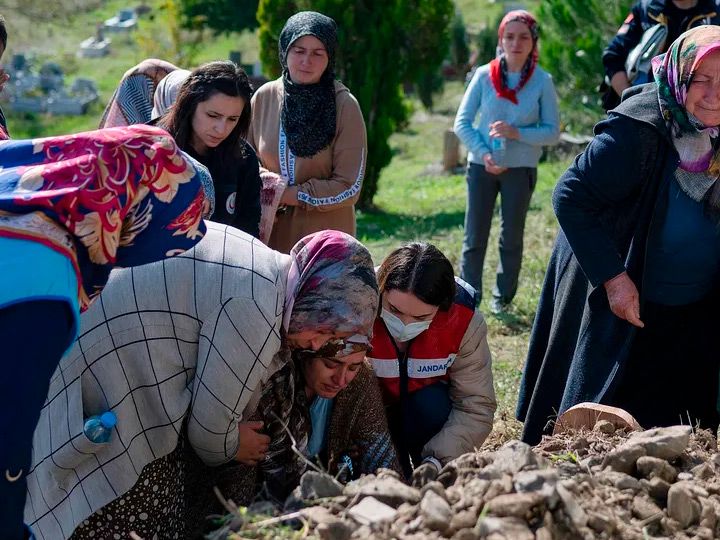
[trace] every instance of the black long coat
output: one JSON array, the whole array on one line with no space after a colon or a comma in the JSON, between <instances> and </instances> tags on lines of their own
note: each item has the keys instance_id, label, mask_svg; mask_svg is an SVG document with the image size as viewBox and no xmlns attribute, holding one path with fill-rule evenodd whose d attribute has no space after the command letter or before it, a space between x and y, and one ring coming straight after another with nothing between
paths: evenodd
<instances>
[{"instance_id":1,"label":"black long coat","mask_svg":"<svg viewBox=\"0 0 720 540\"><path fill-rule=\"evenodd\" d=\"M531 335L528 355L522 378L516 415L524 423L523 440L534 445L552 425L550 421L575 404L586 401L602 403L610 401L629 354L635 334L635 326L613 315L602 283L626 270L640 292L642 319L644 266L649 234L654 234L653 217L665 214L667 201L664 194L679 162L660 111L655 84L648 84L637 88L603 121L596 125L594 139L560 179L553 195L553 204L561 227L550 260Z\"/></svg>"}]
</instances>

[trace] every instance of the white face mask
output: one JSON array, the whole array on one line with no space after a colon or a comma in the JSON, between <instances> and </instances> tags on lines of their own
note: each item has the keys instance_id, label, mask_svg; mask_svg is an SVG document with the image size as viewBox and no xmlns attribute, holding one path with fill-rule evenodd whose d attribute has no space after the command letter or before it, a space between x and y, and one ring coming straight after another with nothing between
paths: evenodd
<instances>
[{"instance_id":1,"label":"white face mask","mask_svg":"<svg viewBox=\"0 0 720 540\"><path fill-rule=\"evenodd\" d=\"M381 310L381 316L393 338L400 342L406 342L416 337L430 326L432 320L409 323L410 324L404 324L401 319L384 308Z\"/></svg>"}]
</instances>

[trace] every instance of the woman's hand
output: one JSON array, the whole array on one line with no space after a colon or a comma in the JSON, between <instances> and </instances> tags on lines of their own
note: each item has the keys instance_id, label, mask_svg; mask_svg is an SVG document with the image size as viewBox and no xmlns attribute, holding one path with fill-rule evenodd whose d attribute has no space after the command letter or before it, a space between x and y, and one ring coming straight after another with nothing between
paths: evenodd
<instances>
[{"instance_id":1,"label":"woman's hand","mask_svg":"<svg viewBox=\"0 0 720 540\"><path fill-rule=\"evenodd\" d=\"M259 432L263 427L263 422L259 421L252 421L239 423L238 427L239 431L239 447L235 457L236 460L246 465L254 466L264 459L270 443L270 437Z\"/></svg>"},{"instance_id":2,"label":"woman's hand","mask_svg":"<svg viewBox=\"0 0 720 540\"><path fill-rule=\"evenodd\" d=\"M640 318L639 292L627 272L623 272L604 283L611 311L618 317L627 321L637 327L643 328L644 324Z\"/></svg>"},{"instance_id":3,"label":"woman's hand","mask_svg":"<svg viewBox=\"0 0 720 540\"><path fill-rule=\"evenodd\" d=\"M299 206L298 195L298 186L288 186L284 191L281 197L280 201L280 205L291 206Z\"/></svg>"},{"instance_id":4,"label":"woman's hand","mask_svg":"<svg viewBox=\"0 0 720 540\"><path fill-rule=\"evenodd\" d=\"M494 163L491 153L487 153L483 155L483 159L484 165L486 170L489 174L498 175L506 171L508 169L505 167L501 167Z\"/></svg>"},{"instance_id":5,"label":"woman's hand","mask_svg":"<svg viewBox=\"0 0 720 540\"><path fill-rule=\"evenodd\" d=\"M490 137L503 137L507 139L519 140L519 133L518 129L504 121L497 121L490 124L490 131L489 133Z\"/></svg>"}]
</instances>

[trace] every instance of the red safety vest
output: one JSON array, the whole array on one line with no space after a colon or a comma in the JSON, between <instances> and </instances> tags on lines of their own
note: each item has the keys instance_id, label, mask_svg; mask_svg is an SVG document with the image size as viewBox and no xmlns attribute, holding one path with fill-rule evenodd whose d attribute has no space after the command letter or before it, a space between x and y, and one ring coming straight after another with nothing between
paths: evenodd
<instances>
[{"instance_id":1,"label":"red safety vest","mask_svg":"<svg viewBox=\"0 0 720 540\"><path fill-rule=\"evenodd\" d=\"M475 310L475 291L466 283L456 278L457 290L454 302L448 311L438 311L429 328L412 340L404 354L398 354L394 341L381 317L376 318L373 329L372 350L368 358L381 385L387 404L398 401L401 391L401 367L407 374L407 391L410 393L442 380L449 381L449 369L454 362L462 341Z\"/></svg>"}]
</instances>

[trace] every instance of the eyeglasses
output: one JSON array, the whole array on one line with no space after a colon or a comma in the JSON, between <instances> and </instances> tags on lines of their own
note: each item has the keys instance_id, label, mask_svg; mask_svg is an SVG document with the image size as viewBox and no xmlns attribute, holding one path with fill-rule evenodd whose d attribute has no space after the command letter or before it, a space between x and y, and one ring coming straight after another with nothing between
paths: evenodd
<instances>
[{"instance_id":1,"label":"eyeglasses","mask_svg":"<svg viewBox=\"0 0 720 540\"><path fill-rule=\"evenodd\" d=\"M349 341L349 339L357 339L358 336L351 336L351 338L343 339L333 339L329 340L321 347L317 350L304 349L294 351L298 358L308 359L315 358L341 358L359 352L368 352L372 349L367 339L363 337L364 341Z\"/></svg>"}]
</instances>

